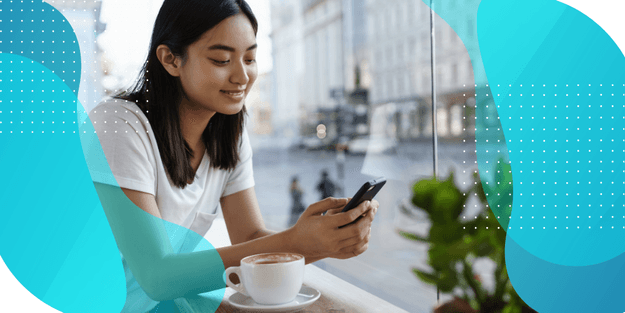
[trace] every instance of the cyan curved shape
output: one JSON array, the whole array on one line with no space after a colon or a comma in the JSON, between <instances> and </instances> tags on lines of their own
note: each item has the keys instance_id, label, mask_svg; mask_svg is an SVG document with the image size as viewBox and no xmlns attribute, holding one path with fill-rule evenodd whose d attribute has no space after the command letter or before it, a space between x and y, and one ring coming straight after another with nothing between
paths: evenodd
<instances>
[{"instance_id":1,"label":"cyan curved shape","mask_svg":"<svg viewBox=\"0 0 625 313\"><path fill-rule=\"evenodd\" d=\"M0 3L0 28L1 32L0 53L20 55L43 65L49 69L61 79L77 97L81 71L81 57L77 38L71 25L61 13L51 5L42 1L5 0Z\"/></svg>"},{"instance_id":2,"label":"cyan curved shape","mask_svg":"<svg viewBox=\"0 0 625 313\"><path fill-rule=\"evenodd\" d=\"M494 103L509 157L513 179L514 201L507 226L506 265L512 284L523 300L540 312L622 312L624 246L620 238L625 232L625 199L623 176L625 172L624 154L625 84L623 54L605 32L591 20L571 7L556 1L533 0L515 1L482 0L464 2L454 8L450 2L434 1L432 8L455 29L467 48L474 66L478 107L481 94L489 100L482 103ZM486 125L480 124L476 135L480 176L491 168L485 163L496 159L480 152L488 149L484 138ZM462 35L461 15L477 13L475 37ZM492 211L498 214L492 206L494 198L488 196ZM478 38L479 49L473 48Z\"/></svg>"},{"instance_id":3,"label":"cyan curved shape","mask_svg":"<svg viewBox=\"0 0 625 313\"><path fill-rule=\"evenodd\" d=\"M15 277L34 295L49 305L62 312L119 312L125 301L125 280L117 247L96 193L82 152L76 119L76 97L66 84L56 75L39 63L18 55L2 53L0 57L2 64L0 122L0 171L2 175L0 194L2 200L0 226L0 255Z\"/></svg>"},{"instance_id":4,"label":"cyan curved shape","mask_svg":"<svg viewBox=\"0 0 625 313\"><path fill-rule=\"evenodd\" d=\"M623 127L625 96L625 60L622 53L608 35L594 22L573 8L556 1L525 1L521 2L484 0L480 6L478 28L481 49L486 71L494 94L508 146L514 179L514 202L508 235L529 252L549 262L565 265L591 265L606 261L625 252L625 242L615 239L625 234L625 208L623 179L625 152L622 148L625 131Z\"/></svg>"},{"instance_id":5,"label":"cyan curved shape","mask_svg":"<svg viewBox=\"0 0 625 313\"><path fill-rule=\"evenodd\" d=\"M620 239L625 231L623 174L625 170L623 154L625 91L623 72L625 65L622 53L606 33L591 20L576 10L556 1L501 2L485 0L480 7L478 29L485 68L493 87L509 149L514 178L515 198L506 247L506 264L512 284L524 301L540 312L623 312L625 308L621 300L625 289L623 281L624 243Z\"/></svg>"},{"instance_id":6,"label":"cyan curved shape","mask_svg":"<svg viewBox=\"0 0 625 313\"><path fill-rule=\"evenodd\" d=\"M99 198L118 247L136 280L148 296L156 301L173 300L206 292L212 293L203 302L202 312L215 312L224 296L226 287L224 278L225 268L222 260L215 247L200 235L189 229L161 219L144 211L128 199L119 186L107 162L95 130L85 112L78 116L80 138L85 159ZM184 301L177 304L182 311L186 310ZM139 299L126 299L131 302Z\"/></svg>"},{"instance_id":7,"label":"cyan curved shape","mask_svg":"<svg viewBox=\"0 0 625 313\"><path fill-rule=\"evenodd\" d=\"M133 223L134 231L158 229L160 242L171 249L200 251L197 258L188 252L165 260L191 265L174 271L172 275L201 267L208 269L195 275L197 280L210 278L201 282L202 287L212 290L210 299L222 299L225 290L223 262L212 245L199 235L187 229L157 218L143 211L127 199L115 181L84 109L76 97L80 80L80 50L73 30L62 14L45 2L4 1L0 5L2 38L0 45L0 169L2 173L0 235L0 254L15 277L34 295L57 310L64 312L119 312L124 305L126 298L125 279L118 247L135 243L137 239L116 241L111 230L111 224L119 228L120 222ZM190 283L183 279L157 290L159 294L170 296ZM90 172L93 168L110 179L110 184L96 191ZM220 304L203 301L207 312L215 311ZM103 210L102 202L115 203L116 207ZM106 218L115 215L116 223Z\"/></svg>"},{"instance_id":8,"label":"cyan curved shape","mask_svg":"<svg viewBox=\"0 0 625 313\"><path fill-rule=\"evenodd\" d=\"M508 237L506 243L506 262L509 277L515 289L525 302L538 312L545 313L552 312L556 313L565 312L625 312L625 306L623 301L625 274L625 253L608 260L597 264L582 266L570 266L555 264L541 259L530 253L517 244L514 239Z\"/></svg>"}]
</instances>

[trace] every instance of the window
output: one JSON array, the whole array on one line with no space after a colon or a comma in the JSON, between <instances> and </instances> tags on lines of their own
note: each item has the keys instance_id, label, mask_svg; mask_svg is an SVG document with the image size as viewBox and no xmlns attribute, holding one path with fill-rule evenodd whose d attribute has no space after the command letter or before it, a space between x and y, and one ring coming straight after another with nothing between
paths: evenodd
<instances>
[{"instance_id":1,"label":"window","mask_svg":"<svg viewBox=\"0 0 625 313\"><path fill-rule=\"evenodd\" d=\"M320 196L315 187L323 169L342 188L335 196L351 196L362 182L377 175L392 177L379 200L383 206L373 231L377 241L370 243L371 253L348 261L324 260L320 267L410 312L432 312L432 306L436 301L436 288L423 283L412 274L410 268L424 266L426 254L411 242L399 238L395 232L382 233L381 229L393 230L402 227L419 227L400 214L398 204L409 200L409 184L418 178L432 175L432 119L435 111L441 163L438 175L444 179L454 167L457 181L468 183L472 178L476 158L469 144L475 137L475 106L472 65L462 42L452 28L436 15L436 46L433 52L430 40L430 9L422 0L362 0L364 18L352 19L354 27L366 32L366 45L345 49L343 20L324 19L343 9L339 1L324 1L308 0L303 6L315 4L308 12L299 4L292 8L294 1L271 1L273 16L263 18L259 13L258 47L272 47L273 67L258 77L257 86L265 83L269 97L259 100L247 99L246 105L265 127L248 130L254 149L254 164L256 192L265 222L269 228L280 230L289 226L291 204L288 191L291 178L297 174L303 191L302 202L307 205L317 202ZM334 147L338 140L345 140L354 153L346 155L342 170ZM476 33L474 20L458 21L470 36ZM347 89L355 84L355 63L360 65L361 90ZM490 104L485 116L496 123L496 109ZM437 70L437 87L432 90L431 65ZM327 130L324 138L318 138L316 126L323 124ZM272 31L271 37L260 32L270 24ZM436 108L432 111L432 91L437 99ZM445 3L453 8L461 3L456 0ZM432 64L431 52L436 56L437 64ZM368 77L369 87L363 86L364 77ZM350 65L344 64L344 60L354 60ZM344 97L337 96L344 87ZM259 68L264 61L258 58ZM346 16L351 12L339 12ZM278 27L287 23L292 26Z\"/></svg>"},{"instance_id":2,"label":"window","mask_svg":"<svg viewBox=\"0 0 625 313\"><path fill-rule=\"evenodd\" d=\"M408 62L414 62L417 54L417 45L416 41L417 41L415 37L410 37L409 42L409 47L407 55L408 55Z\"/></svg>"},{"instance_id":3,"label":"window","mask_svg":"<svg viewBox=\"0 0 625 313\"><path fill-rule=\"evenodd\" d=\"M422 32L420 36L420 41L421 51L423 55L428 55L429 57L430 47L431 43L430 42L429 33Z\"/></svg>"},{"instance_id":4,"label":"window","mask_svg":"<svg viewBox=\"0 0 625 313\"><path fill-rule=\"evenodd\" d=\"M417 17L418 16L415 11L415 3L412 1L407 1L406 15L407 19L407 23L410 27L414 26L415 22L415 20Z\"/></svg>"},{"instance_id":5,"label":"window","mask_svg":"<svg viewBox=\"0 0 625 313\"><path fill-rule=\"evenodd\" d=\"M404 95L405 87L404 82L404 76L399 74L394 75L396 80L397 98L403 97Z\"/></svg>"},{"instance_id":6,"label":"window","mask_svg":"<svg viewBox=\"0 0 625 313\"><path fill-rule=\"evenodd\" d=\"M411 93L411 83L410 66L409 68L405 68L403 71L403 85L404 91L402 94L403 97L408 97Z\"/></svg>"},{"instance_id":7,"label":"window","mask_svg":"<svg viewBox=\"0 0 625 313\"><path fill-rule=\"evenodd\" d=\"M453 63L451 67L451 87L457 87L458 79L458 68L456 63Z\"/></svg>"}]
</instances>

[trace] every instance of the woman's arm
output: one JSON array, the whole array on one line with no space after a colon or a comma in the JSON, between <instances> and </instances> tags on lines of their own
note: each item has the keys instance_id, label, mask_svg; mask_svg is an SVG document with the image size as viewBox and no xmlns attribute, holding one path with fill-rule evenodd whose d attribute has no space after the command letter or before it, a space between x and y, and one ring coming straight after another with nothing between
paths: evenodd
<instances>
[{"instance_id":1,"label":"woman's arm","mask_svg":"<svg viewBox=\"0 0 625 313\"><path fill-rule=\"evenodd\" d=\"M95 187L117 244L136 280L149 297L157 302L224 288L223 273L224 268L218 253L214 249L190 253L179 254L174 251L159 212L153 195L106 184L95 183Z\"/></svg>"},{"instance_id":2,"label":"woman's arm","mask_svg":"<svg viewBox=\"0 0 625 313\"><path fill-rule=\"evenodd\" d=\"M303 214L295 226L283 232L268 234L259 212L255 197L251 188L227 197L221 202L225 205L224 214L229 231L236 243L232 246L189 253L175 253L170 242L153 195L95 182L95 186L118 246L137 281L149 297L157 301L167 300L224 288L223 274L225 268L238 265L243 257L259 253L285 251L303 254L309 262L325 257L348 258L364 252L368 239L368 232L374 213L352 225L341 229L337 227L349 223L367 211L377 209L377 202L373 206L361 204L358 208L346 213L340 213L321 216L326 210L337 210L346 204L347 200L330 198L311 205ZM233 205L242 205L240 213Z\"/></svg>"},{"instance_id":3,"label":"woman's arm","mask_svg":"<svg viewBox=\"0 0 625 313\"><path fill-rule=\"evenodd\" d=\"M280 233L266 229L259 207L256 197L254 188L250 188L225 197L221 199L221 206L232 246L221 248L218 249L226 268L232 266L239 266L241 259L247 256L259 253L278 252L293 252L297 250L296 247L292 247L293 238L289 238L289 232L284 232ZM306 263L312 262L313 260L306 259Z\"/></svg>"},{"instance_id":4,"label":"woman's arm","mask_svg":"<svg viewBox=\"0 0 625 313\"><path fill-rule=\"evenodd\" d=\"M379 204L375 201L362 203L358 208L345 213L339 211L347 204L348 199L327 198L312 205L302 214L296 225L285 231L278 233L266 229L256 198L254 188L250 188L220 199L232 246L218 249L226 267L239 265L241 259L247 256L259 253L276 252L296 252L304 255L308 264L327 257L331 257L344 259L356 256L367 250L370 234L370 228ZM362 219L358 222L340 229L338 227L349 223L364 214L367 218ZM321 214L329 210L325 217Z\"/></svg>"},{"instance_id":5,"label":"woman's arm","mask_svg":"<svg viewBox=\"0 0 625 313\"><path fill-rule=\"evenodd\" d=\"M234 245L275 233L266 229L257 201L254 188L249 188L222 198L220 202L231 242Z\"/></svg>"}]
</instances>

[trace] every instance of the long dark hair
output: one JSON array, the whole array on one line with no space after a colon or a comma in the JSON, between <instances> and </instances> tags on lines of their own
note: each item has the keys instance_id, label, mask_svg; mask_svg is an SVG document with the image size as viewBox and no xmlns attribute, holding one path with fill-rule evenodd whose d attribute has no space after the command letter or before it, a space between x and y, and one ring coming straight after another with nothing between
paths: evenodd
<instances>
[{"instance_id":1,"label":"long dark hair","mask_svg":"<svg viewBox=\"0 0 625 313\"><path fill-rule=\"evenodd\" d=\"M183 188L194 179L194 172L191 164L192 150L181 134L179 106L184 94L179 78L171 76L159 61L156 54L157 47L162 44L166 45L176 57L182 57L183 63L187 55L187 47L199 39L202 35L225 19L242 12L249 19L256 35L258 26L257 21L249 5L243 0L165 0L156 19L150 45L148 57L141 70L136 84L127 91L119 94L114 97L136 103L147 117L153 130L164 166L170 179L175 186ZM245 105L241 111L233 115L217 113L212 117L202 135L212 167L225 170L233 169L239 160L238 155L239 148L237 144L242 134L245 112Z\"/></svg>"}]
</instances>

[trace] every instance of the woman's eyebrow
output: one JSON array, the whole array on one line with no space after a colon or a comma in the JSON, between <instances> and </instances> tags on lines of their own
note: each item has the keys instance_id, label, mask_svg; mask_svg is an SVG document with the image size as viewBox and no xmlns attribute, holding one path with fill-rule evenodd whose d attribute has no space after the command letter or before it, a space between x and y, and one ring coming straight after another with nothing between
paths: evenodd
<instances>
[{"instance_id":1,"label":"woman's eyebrow","mask_svg":"<svg viewBox=\"0 0 625 313\"><path fill-rule=\"evenodd\" d=\"M231 52L235 52L235 48L220 44L216 44L209 47L208 46L208 50L223 50ZM257 48L257 44L253 44L253 45L247 48L246 51L252 50L256 48Z\"/></svg>"}]
</instances>

